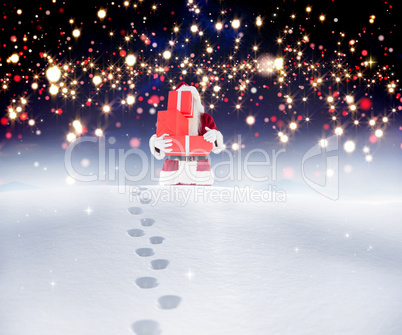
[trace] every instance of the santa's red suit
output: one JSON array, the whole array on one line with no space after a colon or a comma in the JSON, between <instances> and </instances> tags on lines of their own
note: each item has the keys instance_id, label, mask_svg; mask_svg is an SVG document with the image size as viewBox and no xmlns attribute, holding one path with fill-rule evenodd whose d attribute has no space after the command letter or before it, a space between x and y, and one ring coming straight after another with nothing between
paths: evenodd
<instances>
[{"instance_id":1,"label":"santa's red suit","mask_svg":"<svg viewBox=\"0 0 402 335\"><path fill-rule=\"evenodd\" d=\"M214 179L208 157L176 156L170 156L165 161L160 176L160 184L165 185L187 184L194 185L212 185ZM178 86L177 90L184 91L191 91L194 98L194 114L193 118L189 118L189 136L203 136L213 143L213 147L212 152L217 154L221 152L223 148L223 136L218 130L212 116L204 112L198 91L195 87L184 84ZM165 151L169 150L168 144L164 148L161 141L162 137L157 138L155 133L151 138L149 142L151 152L157 159L161 159L165 158ZM159 144L160 148L157 147Z\"/></svg>"}]
</instances>

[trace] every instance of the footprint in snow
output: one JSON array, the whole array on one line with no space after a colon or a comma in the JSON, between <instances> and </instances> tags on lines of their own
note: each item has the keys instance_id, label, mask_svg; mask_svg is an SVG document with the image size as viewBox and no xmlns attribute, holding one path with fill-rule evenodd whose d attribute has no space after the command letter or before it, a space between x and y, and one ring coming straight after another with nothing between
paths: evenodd
<instances>
[{"instance_id":1,"label":"footprint in snow","mask_svg":"<svg viewBox=\"0 0 402 335\"><path fill-rule=\"evenodd\" d=\"M154 288L158 285L157 280L156 278L152 277L143 277L136 279L136 284L139 288L146 289Z\"/></svg>"},{"instance_id":2,"label":"footprint in snow","mask_svg":"<svg viewBox=\"0 0 402 335\"><path fill-rule=\"evenodd\" d=\"M155 222L155 220L148 218L142 218L140 221L142 226L147 226L145 227L152 226Z\"/></svg>"},{"instance_id":3,"label":"footprint in snow","mask_svg":"<svg viewBox=\"0 0 402 335\"><path fill-rule=\"evenodd\" d=\"M160 270L164 269L168 266L169 262L168 260L162 259L159 259L151 261L151 268L155 270Z\"/></svg>"},{"instance_id":4,"label":"footprint in snow","mask_svg":"<svg viewBox=\"0 0 402 335\"><path fill-rule=\"evenodd\" d=\"M154 254L154 250L151 248L140 248L136 250L136 254L141 257L146 257L153 256Z\"/></svg>"},{"instance_id":5,"label":"footprint in snow","mask_svg":"<svg viewBox=\"0 0 402 335\"><path fill-rule=\"evenodd\" d=\"M181 301L181 297L173 295L165 295L167 296L163 296L158 299L159 307L166 310L169 309L173 309L177 308Z\"/></svg>"},{"instance_id":6,"label":"footprint in snow","mask_svg":"<svg viewBox=\"0 0 402 335\"><path fill-rule=\"evenodd\" d=\"M140 207L130 207L129 209L128 207L128 212L133 215L138 215L144 212L143 211Z\"/></svg>"},{"instance_id":7,"label":"footprint in snow","mask_svg":"<svg viewBox=\"0 0 402 335\"><path fill-rule=\"evenodd\" d=\"M152 199L153 198L141 198L140 201L141 204L147 204L151 203Z\"/></svg>"},{"instance_id":8,"label":"footprint in snow","mask_svg":"<svg viewBox=\"0 0 402 335\"><path fill-rule=\"evenodd\" d=\"M164 237L156 236L152 236L154 237L150 237L149 240L151 244L162 244L165 239Z\"/></svg>"},{"instance_id":9,"label":"footprint in snow","mask_svg":"<svg viewBox=\"0 0 402 335\"><path fill-rule=\"evenodd\" d=\"M132 329L136 335L157 335L161 334L161 330L160 330L158 322L151 320L141 320L136 322L132 325Z\"/></svg>"},{"instance_id":10,"label":"footprint in snow","mask_svg":"<svg viewBox=\"0 0 402 335\"><path fill-rule=\"evenodd\" d=\"M132 237L139 237L144 236L144 231L140 229L131 229L127 231L128 235L130 235Z\"/></svg>"}]
</instances>

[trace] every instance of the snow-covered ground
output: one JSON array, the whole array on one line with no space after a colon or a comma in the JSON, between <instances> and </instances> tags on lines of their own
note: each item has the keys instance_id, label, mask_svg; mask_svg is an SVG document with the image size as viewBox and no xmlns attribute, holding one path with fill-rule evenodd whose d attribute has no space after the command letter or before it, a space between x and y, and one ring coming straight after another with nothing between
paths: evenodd
<instances>
[{"instance_id":1,"label":"snow-covered ground","mask_svg":"<svg viewBox=\"0 0 402 335\"><path fill-rule=\"evenodd\" d=\"M334 202L318 196L288 195L287 201L241 202L235 198L234 190L214 188L198 191L190 187L181 187L179 193L174 193L171 188L151 187L133 190L134 195L118 194L116 187L93 186L58 189L5 192L0 194L0 334L5 335L95 335L213 334L402 334L402 224L402 203L397 201L385 202L340 200ZM203 199L202 192L216 192ZM188 202L183 206L184 200L179 196L189 196ZM145 199L149 194L153 197L149 203Z\"/></svg>"}]
</instances>

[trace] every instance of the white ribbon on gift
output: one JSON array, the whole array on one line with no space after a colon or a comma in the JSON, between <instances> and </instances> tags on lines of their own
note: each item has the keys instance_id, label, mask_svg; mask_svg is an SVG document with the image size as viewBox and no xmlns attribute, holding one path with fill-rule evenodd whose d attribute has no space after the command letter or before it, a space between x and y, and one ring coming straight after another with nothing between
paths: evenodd
<instances>
[{"instance_id":1,"label":"white ribbon on gift","mask_svg":"<svg viewBox=\"0 0 402 335\"><path fill-rule=\"evenodd\" d=\"M190 150L189 151L190 145L190 137L189 135L185 135L185 155L188 156L189 156Z\"/></svg>"},{"instance_id":2,"label":"white ribbon on gift","mask_svg":"<svg viewBox=\"0 0 402 335\"><path fill-rule=\"evenodd\" d=\"M181 112L182 112L181 107L182 91L176 91L178 95L177 96L177 104L176 108ZM191 99L193 105L194 103L194 98L191 93ZM193 114L189 116L185 116L188 117L193 118Z\"/></svg>"},{"instance_id":3,"label":"white ribbon on gift","mask_svg":"<svg viewBox=\"0 0 402 335\"><path fill-rule=\"evenodd\" d=\"M177 110L181 111L181 91L177 91L178 94L177 99Z\"/></svg>"}]
</instances>

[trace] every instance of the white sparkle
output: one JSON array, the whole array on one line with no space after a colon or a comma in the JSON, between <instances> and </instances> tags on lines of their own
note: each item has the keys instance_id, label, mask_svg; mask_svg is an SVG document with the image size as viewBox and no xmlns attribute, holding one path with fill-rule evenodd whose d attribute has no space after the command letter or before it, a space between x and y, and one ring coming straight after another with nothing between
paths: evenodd
<instances>
[{"instance_id":1,"label":"white sparkle","mask_svg":"<svg viewBox=\"0 0 402 335\"><path fill-rule=\"evenodd\" d=\"M192 279L194 275L194 273L190 270L186 273L186 277L187 276L189 280L193 280Z\"/></svg>"}]
</instances>

